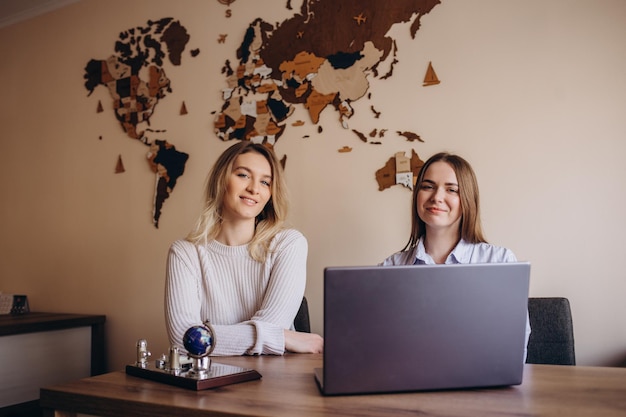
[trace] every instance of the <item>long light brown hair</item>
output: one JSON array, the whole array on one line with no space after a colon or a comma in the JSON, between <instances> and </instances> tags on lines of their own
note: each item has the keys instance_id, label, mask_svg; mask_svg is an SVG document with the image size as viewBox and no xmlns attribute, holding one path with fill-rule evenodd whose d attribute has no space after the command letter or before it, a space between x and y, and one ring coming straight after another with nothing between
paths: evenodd
<instances>
[{"instance_id":1,"label":"long light brown hair","mask_svg":"<svg viewBox=\"0 0 626 417\"><path fill-rule=\"evenodd\" d=\"M288 212L288 203L287 190L281 165L274 152L264 145L254 143L250 141L241 141L227 149L219 156L208 176L206 183L205 201L204 208L194 227L185 239L195 244L206 244L218 236L222 227L222 212L225 192L235 159L242 154L253 152L263 155L270 165L272 174L270 199L256 219L255 232L253 237L249 244L250 255L259 262L264 262L270 250L270 243L277 233L284 228Z\"/></svg>"},{"instance_id":2,"label":"long light brown hair","mask_svg":"<svg viewBox=\"0 0 626 417\"><path fill-rule=\"evenodd\" d=\"M477 243L486 242L482 229L480 214L479 189L477 180L474 172L471 166L466 160L459 156L445 152L441 152L430 157L423 165L419 172L417 181L413 192L411 212L412 214L412 225L410 238L403 251L413 248L416 246L420 238L426 234L426 226L423 220L418 216L417 201L417 196L421 188L425 173L430 166L436 162L444 162L450 165L454 171L458 182L461 207L462 214L459 229L459 237L470 243Z\"/></svg>"}]
</instances>

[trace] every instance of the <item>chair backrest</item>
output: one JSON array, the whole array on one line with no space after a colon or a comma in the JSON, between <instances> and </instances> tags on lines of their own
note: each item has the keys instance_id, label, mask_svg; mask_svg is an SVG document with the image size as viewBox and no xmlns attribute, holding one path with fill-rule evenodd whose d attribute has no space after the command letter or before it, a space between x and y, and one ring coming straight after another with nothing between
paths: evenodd
<instances>
[{"instance_id":1,"label":"chair backrest","mask_svg":"<svg viewBox=\"0 0 626 417\"><path fill-rule=\"evenodd\" d=\"M294 320L294 327L296 331L310 333L310 320L309 316L308 303L306 297L303 297L301 305L298 311Z\"/></svg>"},{"instance_id":2,"label":"chair backrest","mask_svg":"<svg viewBox=\"0 0 626 417\"><path fill-rule=\"evenodd\" d=\"M575 352L573 326L570 304L567 298L554 297L552 298L529 298L528 309L531 331L527 349L527 356L526 363L541 364L575 365Z\"/></svg>"}]
</instances>

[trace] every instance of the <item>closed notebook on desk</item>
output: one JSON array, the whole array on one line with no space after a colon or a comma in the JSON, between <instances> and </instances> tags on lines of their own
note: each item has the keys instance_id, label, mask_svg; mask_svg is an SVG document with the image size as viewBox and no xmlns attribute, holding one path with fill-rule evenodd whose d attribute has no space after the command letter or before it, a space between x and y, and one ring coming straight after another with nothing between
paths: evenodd
<instances>
[{"instance_id":1,"label":"closed notebook on desk","mask_svg":"<svg viewBox=\"0 0 626 417\"><path fill-rule=\"evenodd\" d=\"M315 377L323 394L334 395L453 389L503 386L521 384L523 374L530 263L485 264L349 267L329 267L324 270L324 368L315 370Z\"/></svg>"}]
</instances>

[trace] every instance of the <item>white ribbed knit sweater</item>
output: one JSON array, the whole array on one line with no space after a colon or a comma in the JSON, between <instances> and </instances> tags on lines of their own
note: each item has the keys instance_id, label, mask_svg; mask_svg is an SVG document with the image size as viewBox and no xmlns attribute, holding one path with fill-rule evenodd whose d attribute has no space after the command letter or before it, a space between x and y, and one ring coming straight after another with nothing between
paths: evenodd
<instances>
[{"instance_id":1,"label":"white ribbed knit sweater","mask_svg":"<svg viewBox=\"0 0 626 417\"><path fill-rule=\"evenodd\" d=\"M249 256L248 245L236 246L227 246L215 241L199 246L183 240L175 241L170 248L167 260L165 298L166 327L171 345L182 349L182 336L188 328L209 320L215 329L216 345L212 355L274 354L284 354L284 329L293 328L293 321L302 300L306 283L306 265L308 245L305 237L297 230L287 229L276 235L271 246L271 252L265 263L259 263Z\"/></svg>"}]
</instances>

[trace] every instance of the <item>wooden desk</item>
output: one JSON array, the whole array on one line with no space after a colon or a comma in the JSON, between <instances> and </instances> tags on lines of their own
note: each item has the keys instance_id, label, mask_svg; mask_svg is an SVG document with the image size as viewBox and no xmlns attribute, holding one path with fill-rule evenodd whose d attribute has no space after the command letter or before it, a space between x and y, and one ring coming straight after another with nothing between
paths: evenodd
<instances>
[{"instance_id":1,"label":"wooden desk","mask_svg":"<svg viewBox=\"0 0 626 417\"><path fill-rule=\"evenodd\" d=\"M115 372L42 389L40 403L47 416L72 416L75 412L101 416L163 416L184 415L188 417L214 416L364 416L401 415L474 416L592 416L597 417L624 416L626 412L626 368L526 365L523 385L493 389L325 397L320 394L313 375L313 368L322 366L322 355L293 354L284 356L238 357L216 358L217 362L255 369L263 375L262 379L203 391L193 391L126 375L123 371Z\"/></svg>"}]
</instances>

